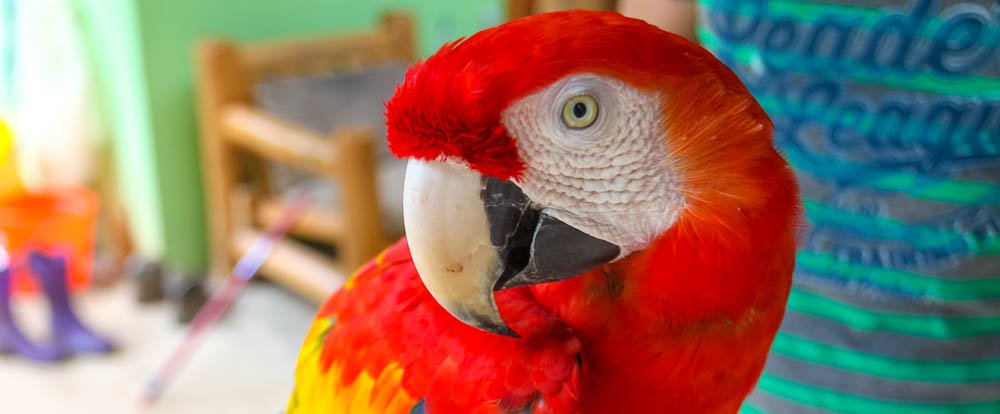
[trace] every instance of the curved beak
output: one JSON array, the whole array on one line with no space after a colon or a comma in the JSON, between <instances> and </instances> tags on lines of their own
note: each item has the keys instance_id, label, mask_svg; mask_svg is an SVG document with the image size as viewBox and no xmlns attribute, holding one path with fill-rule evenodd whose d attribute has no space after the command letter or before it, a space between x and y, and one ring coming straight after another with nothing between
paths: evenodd
<instances>
[{"instance_id":1,"label":"curved beak","mask_svg":"<svg viewBox=\"0 0 1000 414\"><path fill-rule=\"evenodd\" d=\"M469 325L501 335L518 336L502 319L493 296L495 290L568 279L617 258L620 252L619 246L589 235L555 218L542 206L537 206L512 182L486 177L454 163L410 160L407 167L404 192L404 223L411 255L420 277L435 300L456 318Z\"/></svg>"}]
</instances>

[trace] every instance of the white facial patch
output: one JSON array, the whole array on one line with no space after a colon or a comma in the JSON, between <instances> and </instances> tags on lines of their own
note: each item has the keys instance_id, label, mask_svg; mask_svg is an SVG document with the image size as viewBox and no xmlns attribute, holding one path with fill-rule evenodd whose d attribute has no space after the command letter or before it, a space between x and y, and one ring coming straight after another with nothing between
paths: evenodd
<instances>
[{"instance_id":1,"label":"white facial patch","mask_svg":"<svg viewBox=\"0 0 1000 414\"><path fill-rule=\"evenodd\" d=\"M684 197L677 189L680 181L669 168L659 94L637 89L615 78L585 73L569 76L512 104L501 114L504 125L517 142L519 155L527 167L518 184L529 198L551 215L584 232L617 245L621 248L620 258L643 248L673 225L684 204ZM588 95L597 101L598 112L593 124L583 128L570 128L564 120L564 103L579 95Z\"/></svg>"}]
</instances>

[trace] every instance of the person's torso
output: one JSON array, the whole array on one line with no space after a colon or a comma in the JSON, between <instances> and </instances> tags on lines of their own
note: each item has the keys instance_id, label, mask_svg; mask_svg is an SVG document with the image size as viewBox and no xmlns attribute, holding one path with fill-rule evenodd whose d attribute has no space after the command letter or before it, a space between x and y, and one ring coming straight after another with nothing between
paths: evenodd
<instances>
[{"instance_id":1,"label":"person's torso","mask_svg":"<svg viewBox=\"0 0 1000 414\"><path fill-rule=\"evenodd\" d=\"M800 403L778 411L824 409L875 411L902 407L901 403L917 403L921 409L1000 412L1000 46L1000 3L993 1L963 2L951 0L810 0L701 0L699 40L736 72L776 123L775 143L797 171L808 223L797 259L796 281L783 327L773 347L771 361L750 406L776 408L790 400Z\"/></svg>"}]
</instances>

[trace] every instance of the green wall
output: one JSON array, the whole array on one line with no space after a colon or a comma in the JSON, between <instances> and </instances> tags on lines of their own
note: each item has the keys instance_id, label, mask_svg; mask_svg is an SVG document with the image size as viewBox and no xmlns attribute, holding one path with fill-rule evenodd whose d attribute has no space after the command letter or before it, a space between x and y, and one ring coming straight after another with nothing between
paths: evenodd
<instances>
[{"instance_id":1,"label":"green wall","mask_svg":"<svg viewBox=\"0 0 1000 414\"><path fill-rule=\"evenodd\" d=\"M246 41L278 37L325 33L374 25L382 11L387 9L408 10L416 17L421 52L426 56L444 42L501 22L502 0L374 0L368 1L320 0L77 0L81 6L81 13L92 29L103 63L102 72L108 75L105 81L119 156L117 160L132 224L138 236L139 247L147 256L160 257L173 269L194 272L205 270L207 262L204 206L195 106L192 56L195 43L206 36L222 36Z\"/></svg>"}]
</instances>

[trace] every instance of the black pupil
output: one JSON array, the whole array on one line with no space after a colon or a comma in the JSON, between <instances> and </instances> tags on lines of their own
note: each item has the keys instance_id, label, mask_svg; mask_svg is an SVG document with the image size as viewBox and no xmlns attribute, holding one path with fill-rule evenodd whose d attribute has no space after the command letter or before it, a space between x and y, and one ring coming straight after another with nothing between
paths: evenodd
<instances>
[{"instance_id":1,"label":"black pupil","mask_svg":"<svg viewBox=\"0 0 1000 414\"><path fill-rule=\"evenodd\" d=\"M578 102L574 104L572 111L573 111L573 115L577 118L583 118L587 114L588 110L587 105L582 102Z\"/></svg>"}]
</instances>

